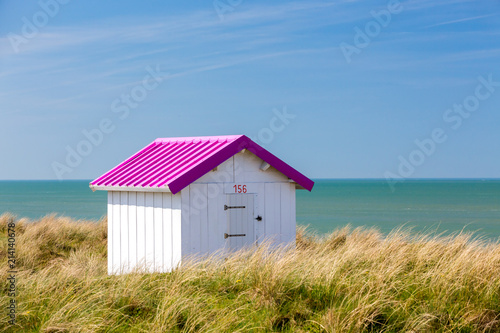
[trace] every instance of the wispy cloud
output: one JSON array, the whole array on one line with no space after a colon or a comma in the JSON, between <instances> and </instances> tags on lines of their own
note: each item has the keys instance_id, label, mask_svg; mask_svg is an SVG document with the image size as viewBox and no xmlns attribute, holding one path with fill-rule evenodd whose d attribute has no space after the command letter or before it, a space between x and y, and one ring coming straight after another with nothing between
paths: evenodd
<instances>
[{"instance_id":1,"label":"wispy cloud","mask_svg":"<svg viewBox=\"0 0 500 333\"><path fill-rule=\"evenodd\" d=\"M331 48L326 49L301 49L282 52L276 52L235 59L207 65L195 67L184 71L172 73L159 77L160 78L166 80L173 80L179 78L197 74L236 66L241 64L254 62L261 60L287 56L294 54L303 54L319 52L323 52L326 50L330 50ZM99 92L106 91L116 91L128 89L142 83L142 80L126 81L116 85L110 85L101 89L95 89L88 92L54 100L47 101L41 105L45 106L52 106L89 97ZM34 90L26 90L18 93L24 93L31 92ZM56 87L52 86L45 89L52 89ZM162 68L162 71L169 71L165 68ZM13 112L9 112L8 114L15 113ZM101 75L105 76L106 74Z\"/></svg>"},{"instance_id":2,"label":"wispy cloud","mask_svg":"<svg viewBox=\"0 0 500 333\"><path fill-rule=\"evenodd\" d=\"M116 19L98 23L92 26L78 26L48 27L34 38L20 48L22 54L47 53L70 47L101 43L111 43L115 45L121 45L133 43L162 43L182 40L199 34L202 30L206 33L204 37L205 41L216 38L228 38L227 27L231 26L236 28L249 27L254 30L264 22L271 23L286 17L288 21L292 17L304 17L310 19L310 12L319 10L336 5L336 3L315 2L311 3L293 2L279 5L262 5L250 7L246 9L242 8L228 17L223 23L213 17L213 11L200 11L182 16L147 18L148 23L144 24L145 18L136 18L135 21L128 18ZM10 41L6 35L0 38L0 55L7 56L13 56L17 55L9 45ZM291 28L295 25L290 22L286 27ZM318 15L314 19L319 20Z\"/></svg>"},{"instance_id":3,"label":"wispy cloud","mask_svg":"<svg viewBox=\"0 0 500 333\"><path fill-rule=\"evenodd\" d=\"M421 0L417 1L401 1L405 7L405 11L415 11L428 9L436 7L452 6L465 3L476 2L475 0L442 0L438 1L434 0Z\"/></svg>"},{"instance_id":4,"label":"wispy cloud","mask_svg":"<svg viewBox=\"0 0 500 333\"><path fill-rule=\"evenodd\" d=\"M303 28L297 22L306 20L309 27L320 26L329 19L327 13L322 12L323 8L331 7L343 2L317 2L312 3L294 2L276 5L243 6L221 23L211 10L201 11L179 16L148 18L146 24L144 19L119 18L91 25L57 26L48 26L21 49L21 53L17 54L8 46L10 42L6 36L0 38L0 55L9 70L1 74L5 78L13 78L38 72L54 79L65 73L73 74L73 78L59 80L61 86L126 73L128 69L139 70L147 63L160 63L174 71L183 72L220 63L238 63L238 56L244 63L248 57L258 58L261 54L284 53L295 47L285 46L280 49L276 46L292 41L293 33ZM24 86L19 92L26 92L55 86L49 84L32 88ZM198 49L204 52L189 52L192 63L187 63L184 54L191 49ZM8 86L3 95L14 93Z\"/></svg>"},{"instance_id":5,"label":"wispy cloud","mask_svg":"<svg viewBox=\"0 0 500 333\"><path fill-rule=\"evenodd\" d=\"M276 4L243 5L221 22L213 11L207 10L167 17L129 18L117 18L89 25L59 26L49 26L27 45L21 54L15 54L11 48L2 47L0 54L10 70L0 74L6 81L35 73L49 82L5 85L0 96L5 97L60 89L61 93L46 99L41 105L49 106L85 98L101 91L114 91L136 85L146 65L160 64L163 70L171 72L170 79L232 67L269 58L289 57L300 53L333 51L337 46L335 39L352 38L354 25L361 26L371 18L370 11L381 7L359 1L319 1L307 2L298 1ZM444 60L455 61L496 56L498 51L482 49L430 57L402 57L410 52L398 55L392 64L367 62L372 69L395 69L439 62ZM413 32L388 33L373 42L373 46L384 45L387 50L403 43L415 45L449 39L450 35L424 35ZM401 1L407 16L404 22L397 22L398 27L417 24L419 18L407 12L468 2L473 0L447 0L439 1L423 0L417 2ZM330 43L313 44L305 37L302 46L297 40L298 36L306 36L308 31L345 25L352 22L352 27L340 29L329 29L327 35ZM486 18L497 14L489 14L452 20L426 26L430 27ZM4 46L10 42L3 36L0 41ZM453 37L461 38L458 33Z\"/></svg>"},{"instance_id":6,"label":"wispy cloud","mask_svg":"<svg viewBox=\"0 0 500 333\"><path fill-rule=\"evenodd\" d=\"M428 28L433 27L446 25L464 22L469 21L476 20L480 19L500 15L497 13L492 13L494 14L482 15L478 16L470 17L459 19L447 21L435 24L425 26L425 27L422 28Z\"/></svg>"}]
</instances>

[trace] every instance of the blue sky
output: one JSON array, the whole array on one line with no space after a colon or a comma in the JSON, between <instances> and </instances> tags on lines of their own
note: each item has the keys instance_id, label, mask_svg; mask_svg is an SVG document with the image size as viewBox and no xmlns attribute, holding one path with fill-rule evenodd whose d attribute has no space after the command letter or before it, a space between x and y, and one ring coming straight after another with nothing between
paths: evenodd
<instances>
[{"instance_id":1,"label":"blue sky","mask_svg":"<svg viewBox=\"0 0 500 333\"><path fill-rule=\"evenodd\" d=\"M100 1L58 0L28 1L0 0L0 179L91 179L95 178L158 137L236 134L247 134L303 173L314 178L476 178L500 178L500 2L457 0L435 1L254 1L246 0L186 1Z\"/></svg>"}]
</instances>

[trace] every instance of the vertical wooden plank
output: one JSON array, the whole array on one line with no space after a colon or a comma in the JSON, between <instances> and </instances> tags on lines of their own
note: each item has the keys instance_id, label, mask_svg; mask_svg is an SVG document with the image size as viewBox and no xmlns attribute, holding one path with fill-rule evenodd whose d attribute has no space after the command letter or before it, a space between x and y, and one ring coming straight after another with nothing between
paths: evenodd
<instances>
[{"instance_id":1,"label":"vertical wooden plank","mask_svg":"<svg viewBox=\"0 0 500 333\"><path fill-rule=\"evenodd\" d=\"M290 201L290 218L292 226L291 227L291 237L293 244L296 244L296 193L295 184L293 183L291 184L290 185L291 192Z\"/></svg>"},{"instance_id":2,"label":"vertical wooden plank","mask_svg":"<svg viewBox=\"0 0 500 333\"><path fill-rule=\"evenodd\" d=\"M199 237L200 241L199 254L208 254L209 250L209 240L208 217L208 184L201 185L202 192L202 196L204 196L203 203L203 207L200 211L200 222Z\"/></svg>"},{"instance_id":3,"label":"vertical wooden plank","mask_svg":"<svg viewBox=\"0 0 500 333\"><path fill-rule=\"evenodd\" d=\"M107 254L108 274L113 274L113 193L112 191L108 191L107 196L108 200L107 207L107 223L108 227L107 248L108 253Z\"/></svg>"},{"instance_id":4,"label":"vertical wooden plank","mask_svg":"<svg viewBox=\"0 0 500 333\"><path fill-rule=\"evenodd\" d=\"M258 243L257 238L258 240L257 234L258 236L257 230L258 232L257 228L259 227L258 223L259 223L256 219L258 215L256 214L257 210L258 200L258 196L257 194L253 194L253 206L252 208L253 216L252 218L254 222L253 225L253 243L254 245L258 245Z\"/></svg>"},{"instance_id":5,"label":"vertical wooden plank","mask_svg":"<svg viewBox=\"0 0 500 333\"><path fill-rule=\"evenodd\" d=\"M246 218L246 212L248 211L248 207L244 209L236 209L236 211L238 215L238 227L239 231L236 233L248 234L247 229L248 224ZM237 198L236 202L237 200L236 206L242 206L247 207L248 205L247 199L245 195L236 195L234 196ZM237 243L237 248L240 249L244 246L246 237L236 237Z\"/></svg>"},{"instance_id":6,"label":"vertical wooden plank","mask_svg":"<svg viewBox=\"0 0 500 333\"><path fill-rule=\"evenodd\" d=\"M224 239L222 238L220 231L220 223L225 222L223 219L219 220L218 212L218 208L222 209L223 204L219 206L219 201L221 196L224 196L223 191L220 184L208 184L207 190L209 194L213 193L215 195L209 195L208 200L207 218L208 236L208 253L212 253L216 251L223 246L223 242L220 241Z\"/></svg>"},{"instance_id":7,"label":"vertical wooden plank","mask_svg":"<svg viewBox=\"0 0 500 333\"><path fill-rule=\"evenodd\" d=\"M181 193L181 253L183 257L191 255L191 250L190 227L191 205L190 199L190 195L192 184L182 190Z\"/></svg>"},{"instance_id":8,"label":"vertical wooden plank","mask_svg":"<svg viewBox=\"0 0 500 333\"><path fill-rule=\"evenodd\" d=\"M265 183L265 195L266 201L264 222L265 236L266 241L271 241L271 237L275 234L275 223L274 219L275 213L274 214L275 209L274 196L275 196L274 191L274 187L272 183Z\"/></svg>"},{"instance_id":9,"label":"vertical wooden plank","mask_svg":"<svg viewBox=\"0 0 500 333\"><path fill-rule=\"evenodd\" d=\"M280 197L281 205L281 217L280 215L281 234L280 241L284 243L289 243L292 239L292 223L290 213L291 194L290 187L290 183L281 183L280 185L281 199Z\"/></svg>"},{"instance_id":10,"label":"vertical wooden plank","mask_svg":"<svg viewBox=\"0 0 500 333\"><path fill-rule=\"evenodd\" d=\"M245 181L244 174L245 166L244 162L240 157L241 154L237 154L232 157L233 160L234 180L235 183L241 183Z\"/></svg>"},{"instance_id":11,"label":"vertical wooden plank","mask_svg":"<svg viewBox=\"0 0 500 333\"><path fill-rule=\"evenodd\" d=\"M247 237L245 238L246 240L246 244L249 245L253 245L255 242L255 238L254 227L255 223L254 216L254 194L247 194L245 195L246 199L246 205L247 209L245 209L245 216Z\"/></svg>"},{"instance_id":12,"label":"vertical wooden plank","mask_svg":"<svg viewBox=\"0 0 500 333\"><path fill-rule=\"evenodd\" d=\"M129 224L128 217L128 192L122 191L120 193L120 207L121 211L120 215L121 235L121 268L124 272L128 272L130 266L129 255L129 248L128 229L129 231L128 224Z\"/></svg>"},{"instance_id":13,"label":"vertical wooden plank","mask_svg":"<svg viewBox=\"0 0 500 333\"><path fill-rule=\"evenodd\" d=\"M222 212L224 219L224 226L221 226L222 232L225 233L230 233L231 231L230 221L231 217L231 210L223 210ZM223 204L220 209L224 209L223 208L224 205L231 205L231 200L230 202L231 195L226 194L225 196L224 194L224 204ZM230 238L226 239L224 239L224 248L226 252L230 251L230 247L231 243L230 242Z\"/></svg>"},{"instance_id":14,"label":"vertical wooden plank","mask_svg":"<svg viewBox=\"0 0 500 333\"><path fill-rule=\"evenodd\" d=\"M172 268L176 267L181 263L182 253L182 216L185 214L182 211L182 206L184 202L182 201L183 197L181 193L187 189L183 189L181 192L174 195L172 195L172 258Z\"/></svg>"},{"instance_id":15,"label":"vertical wooden plank","mask_svg":"<svg viewBox=\"0 0 500 333\"><path fill-rule=\"evenodd\" d=\"M226 202L226 194L223 193L223 189L217 198L217 202L215 208L215 213L217 220L217 226L216 224L217 233L214 246L214 252L220 249L224 249L226 246L226 241L224 238L224 233L227 232L227 220L226 211L224 211L224 205Z\"/></svg>"},{"instance_id":16,"label":"vertical wooden plank","mask_svg":"<svg viewBox=\"0 0 500 333\"><path fill-rule=\"evenodd\" d=\"M155 259L154 270L157 272L163 272L163 203L162 201L163 197L161 192L153 192L154 208L154 261Z\"/></svg>"},{"instance_id":17,"label":"vertical wooden plank","mask_svg":"<svg viewBox=\"0 0 500 333\"><path fill-rule=\"evenodd\" d=\"M130 270L135 269L137 265L137 192L128 192L128 207L129 211L128 212L129 228L128 232L129 254Z\"/></svg>"},{"instance_id":18,"label":"vertical wooden plank","mask_svg":"<svg viewBox=\"0 0 500 333\"><path fill-rule=\"evenodd\" d=\"M238 228L238 218L237 211L232 209L228 209L227 212L229 217L228 224L229 222L228 229L228 234L233 234L237 232ZM236 198L234 194L230 194L232 195L228 195L228 206L236 206L237 202ZM236 247L237 249L237 239L233 238L228 238L229 242L229 246L232 252Z\"/></svg>"},{"instance_id":19,"label":"vertical wooden plank","mask_svg":"<svg viewBox=\"0 0 500 333\"><path fill-rule=\"evenodd\" d=\"M275 205L274 214L274 221L275 233L273 239L275 244L278 245L280 241L281 229L281 194L280 187L281 187L280 183L275 183L274 185L273 183L274 189L274 207Z\"/></svg>"},{"instance_id":20,"label":"vertical wooden plank","mask_svg":"<svg viewBox=\"0 0 500 333\"><path fill-rule=\"evenodd\" d=\"M256 224L256 234L257 244L261 243L265 237L265 222L266 218L265 209L266 206L265 201L265 187L264 183L259 183L257 189L258 187L256 199L257 201L255 206L256 210L254 214L256 218L259 214L263 219L260 221L256 221L255 226Z\"/></svg>"},{"instance_id":21,"label":"vertical wooden plank","mask_svg":"<svg viewBox=\"0 0 500 333\"><path fill-rule=\"evenodd\" d=\"M190 187L190 210L191 208L190 217L190 227L189 231L190 245L190 254L201 254L201 242L202 236L201 232L202 224L202 218L207 215L207 192L206 194L207 184L192 184Z\"/></svg>"},{"instance_id":22,"label":"vertical wooden plank","mask_svg":"<svg viewBox=\"0 0 500 333\"><path fill-rule=\"evenodd\" d=\"M228 209L227 211L226 209L227 219L227 233L230 234L236 233L237 227L236 221L237 219L237 213L236 211L232 209ZM236 246L236 240L232 238L227 238L227 246L229 250L233 251ZM235 198L234 194L231 194L227 195L227 205L230 206L235 206L236 204Z\"/></svg>"},{"instance_id":23,"label":"vertical wooden plank","mask_svg":"<svg viewBox=\"0 0 500 333\"><path fill-rule=\"evenodd\" d=\"M163 271L167 272L172 270L172 248L173 244L172 239L172 193L163 193Z\"/></svg>"},{"instance_id":24,"label":"vertical wooden plank","mask_svg":"<svg viewBox=\"0 0 500 333\"><path fill-rule=\"evenodd\" d=\"M229 230L228 234L235 234L241 232L240 223L241 216L240 215L241 210L237 209L229 209L228 211L230 216L229 223L230 223ZM240 204L238 196L235 194L230 195L229 206L239 206ZM238 238L230 238L231 250L235 250L239 248Z\"/></svg>"},{"instance_id":25,"label":"vertical wooden plank","mask_svg":"<svg viewBox=\"0 0 500 333\"><path fill-rule=\"evenodd\" d=\"M215 239L214 250L216 251L220 249L224 250L227 246L226 238L224 240L224 233L228 231L228 220L227 213L224 209L224 206L227 202L227 194L221 193L217 198L217 202L215 208L215 213L217 220L217 224L216 228L217 230L217 234Z\"/></svg>"},{"instance_id":26,"label":"vertical wooden plank","mask_svg":"<svg viewBox=\"0 0 500 333\"><path fill-rule=\"evenodd\" d=\"M137 198L136 202L137 206L137 263L143 270L146 266L146 236L145 197L145 192L137 192Z\"/></svg>"},{"instance_id":27,"label":"vertical wooden plank","mask_svg":"<svg viewBox=\"0 0 500 333\"><path fill-rule=\"evenodd\" d=\"M154 265L155 261L154 254L155 245L154 243L155 239L154 234L155 230L154 229L154 207L153 192L145 192L145 202L146 206L145 211L146 220L145 218L146 240L146 266L149 272L154 271Z\"/></svg>"},{"instance_id":28,"label":"vertical wooden plank","mask_svg":"<svg viewBox=\"0 0 500 333\"><path fill-rule=\"evenodd\" d=\"M227 177L228 178L224 179L224 182L228 182L231 183L235 182L235 173L234 160L234 156L227 160L227 164L224 170ZM223 193L223 189L220 194L222 195ZM219 184L222 186L223 188L223 184Z\"/></svg>"},{"instance_id":29,"label":"vertical wooden plank","mask_svg":"<svg viewBox=\"0 0 500 333\"><path fill-rule=\"evenodd\" d=\"M121 239L120 216L121 209L120 211L120 192L114 191L112 192L113 210L113 271L116 275L120 273L121 257L121 245L120 247Z\"/></svg>"}]
</instances>

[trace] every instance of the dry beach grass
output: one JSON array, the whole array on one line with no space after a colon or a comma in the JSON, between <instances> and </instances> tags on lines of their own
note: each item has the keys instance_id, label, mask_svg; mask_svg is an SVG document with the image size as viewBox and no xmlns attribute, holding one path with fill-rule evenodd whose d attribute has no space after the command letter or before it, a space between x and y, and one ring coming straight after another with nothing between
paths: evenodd
<instances>
[{"instance_id":1,"label":"dry beach grass","mask_svg":"<svg viewBox=\"0 0 500 333\"><path fill-rule=\"evenodd\" d=\"M131 274L108 277L106 259L107 228L105 219L98 222L72 220L64 217L48 216L36 221L17 220L11 215L5 214L0 217L0 276L3 288L1 295L0 331L27 332L262 332L276 331L307 332L500 332L500 245L475 239L466 234L445 237L413 234L398 230L385 237L374 229L342 229L322 238L308 235L303 228L298 230L297 249L284 251L272 251L264 246L253 252L240 252L224 261L210 259L186 262L172 273L160 274ZM16 222L17 290L17 321L15 327L9 326L6 307L8 303L7 226L12 221Z\"/></svg>"}]
</instances>

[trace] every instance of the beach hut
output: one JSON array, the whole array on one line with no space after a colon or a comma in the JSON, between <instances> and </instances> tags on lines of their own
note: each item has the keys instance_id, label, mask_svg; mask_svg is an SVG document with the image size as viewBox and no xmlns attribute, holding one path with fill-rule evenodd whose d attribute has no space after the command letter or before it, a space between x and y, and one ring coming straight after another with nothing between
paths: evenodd
<instances>
[{"instance_id":1,"label":"beach hut","mask_svg":"<svg viewBox=\"0 0 500 333\"><path fill-rule=\"evenodd\" d=\"M264 239L275 245L294 244L296 225L295 190L300 189L312 190L314 182L245 136L229 136L168 138L159 138L132 156L90 183L91 190L108 190L108 274L126 273L138 268L156 272L167 272L178 266L185 257L237 250L249 246L258 246Z\"/></svg>"}]
</instances>

